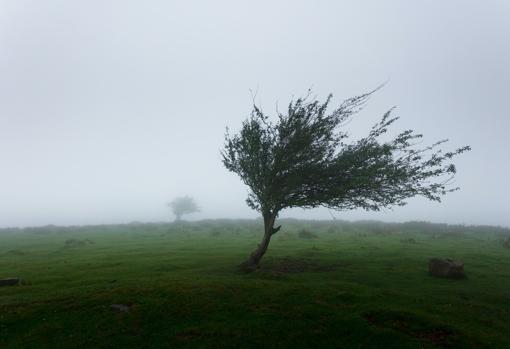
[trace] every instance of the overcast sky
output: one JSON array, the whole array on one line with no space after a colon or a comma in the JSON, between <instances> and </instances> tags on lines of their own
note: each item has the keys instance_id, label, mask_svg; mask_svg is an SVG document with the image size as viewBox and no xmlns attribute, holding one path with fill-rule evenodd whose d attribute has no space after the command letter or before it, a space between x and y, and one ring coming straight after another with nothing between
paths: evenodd
<instances>
[{"instance_id":1,"label":"overcast sky","mask_svg":"<svg viewBox=\"0 0 510 349\"><path fill-rule=\"evenodd\" d=\"M402 117L391 131L395 133L409 127L423 133L425 143L449 137L448 149L468 144L474 149L458 158L456 184L463 188L445 198L441 205L416 197L405 207L376 213L360 211L333 213L339 219L424 220L453 223L510 225L510 114L509 109L510 77L510 1L311 1L78 1L0 1L0 226L109 223L137 221L159 221L171 219L164 202L185 194L195 197L203 211L192 218L257 217L245 204L247 190L238 178L221 167L220 152L226 125L236 131L251 109L250 89L258 91L256 100L269 113L312 87L320 99L333 92L333 104L388 82L371 100L369 105L349 126L354 137L360 136L392 106L397 105L395 115ZM282 215L303 218L331 218L326 209L285 211Z\"/></svg>"}]
</instances>

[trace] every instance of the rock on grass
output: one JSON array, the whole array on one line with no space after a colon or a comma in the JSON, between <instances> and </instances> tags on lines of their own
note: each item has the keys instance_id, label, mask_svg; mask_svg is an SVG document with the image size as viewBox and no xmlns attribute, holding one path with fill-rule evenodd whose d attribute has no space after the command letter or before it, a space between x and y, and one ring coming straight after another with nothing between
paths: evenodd
<instances>
[{"instance_id":1,"label":"rock on grass","mask_svg":"<svg viewBox=\"0 0 510 349\"><path fill-rule=\"evenodd\" d=\"M7 286L18 285L20 280L18 279L20 278L9 278L5 279L0 279L0 286Z\"/></svg>"},{"instance_id":2,"label":"rock on grass","mask_svg":"<svg viewBox=\"0 0 510 349\"><path fill-rule=\"evenodd\" d=\"M430 275L437 277L447 278L454 279L461 279L466 277L464 271L464 263L450 259L443 259L433 258L429 260L429 271Z\"/></svg>"}]
</instances>

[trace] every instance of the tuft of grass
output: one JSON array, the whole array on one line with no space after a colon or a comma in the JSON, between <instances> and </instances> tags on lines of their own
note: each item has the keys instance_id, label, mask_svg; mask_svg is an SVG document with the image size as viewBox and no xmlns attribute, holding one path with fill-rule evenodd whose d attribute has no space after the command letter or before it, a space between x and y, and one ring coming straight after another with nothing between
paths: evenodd
<instances>
[{"instance_id":1,"label":"tuft of grass","mask_svg":"<svg viewBox=\"0 0 510 349\"><path fill-rule=\"evenodd\" d=\"M425 341L439 348L464 348L469 344L464 342L460 333L454 328L447 325L434 323L434 320L422 318L415 314L406 312L382 310L383 311L371 311L363 314L363 316L370 324L383 328L387 328L398 332L415 339L421 342Z\"/></svg>"},{"instance_id":2,"label":"tuft of grass","mask_svg":"<svg viewBox=\"0 0 510 349\"><path fill-rule=\"evenodd\" d=\"M94 244L94 242L92 240L88 239L82 239L84 240L76 239L67 239L65 242L65 247L67 248L71 248L82 247L88 245Z\"/></svg>"}]
</instances>

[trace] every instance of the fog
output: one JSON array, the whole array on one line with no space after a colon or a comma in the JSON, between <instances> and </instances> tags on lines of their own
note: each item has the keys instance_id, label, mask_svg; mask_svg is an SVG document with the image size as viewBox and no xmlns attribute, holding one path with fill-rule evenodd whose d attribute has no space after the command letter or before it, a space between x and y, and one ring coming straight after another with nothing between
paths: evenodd
<instances>
[{"instance_id":1,"label":"fog","mask_svg":"<svg viewBox=\"0 0 510 349\"><path fill-rule=\"evenodd\" d=\"M256 102L273 116L276 105L286 105L293 96L304 95L310 86L320 99L333 92L333 105L387 82L349 126L354 139L360 136L390 108L396 105L395 115L402 117L389 132L393 133L410 128L424 134L425 144L449 137L448 149L470 144L473 150L455 159L459 171L454 182L462 189L445 197L441 204L415 197L407 206L375 212L356 211L332 213L338 219L375 219L387 221L426 220L435 222L510 225L508 174L510 170L508 92L510 81L510 1L306 1L194 1L0 1L0 226L13 226L117 223L135 221L163 221L172 219L165 204L176 196L191 195L203 209L189 219L258 217L245 203L247 188L222 166L220 155L226 125L236 131L251 109L253 90ZM303 210L285 210L283 217L331 219L328 209Z\"/></svg>"}]
</instances>

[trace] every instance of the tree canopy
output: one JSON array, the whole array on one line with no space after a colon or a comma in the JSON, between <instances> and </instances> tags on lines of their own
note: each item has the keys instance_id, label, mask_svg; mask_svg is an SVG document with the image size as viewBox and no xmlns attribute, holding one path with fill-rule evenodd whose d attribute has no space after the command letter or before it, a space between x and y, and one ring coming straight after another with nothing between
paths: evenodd
<instances>
[{"instance_id":1,"label":"tree canopy","mask_svg":"<svg viewBox=\"0 0 510 349\"><path fill-rule=\"evenodd\" d=\"M178 197L171 201L167 205L172 211L175 216L177 221L181 220L183 214L189 214L201 211L193 198L188 196L184 196L182 197Z\"/></svg>"},{"instance_id":2,"label":"tree canopy","mask_svg":"<svg viewBox=\"0 0 510 349\"><path fill-rule=\"evenodd\" d=\"M240 132L232 135L227 128L222 156L223 164L228 170L237 174L250 189L246 204L262 213L266 224L265 234L271 235L278 231L272 225L281 210L294 207L312 208L321 206L337 210L361 208L368 210L379 210L384 207L405 205L407 199L416 196L421 196L434 201L440 201L442 196L459 188L452 186L452 180L457 170L451 159L455 156L471 149L467 146L446 152L439 147L448 140L441 140L430 145L419 147L422 135L411 130L405 130L388 139L383 139L389 128L399 118L392 116L394 109L387 111L377 123L371 127L366 137L351 141L349 134L344 130L345 126L354 115L361 110L374 91L348 99L332 110L328 108L332 99L330 94L323 102L311 97L310 90L307 96L290 102L285 114L278 112L274 120L264 113L260 107L254 105L250 117L243 122Z\"/></svg>"}]
</instances>

